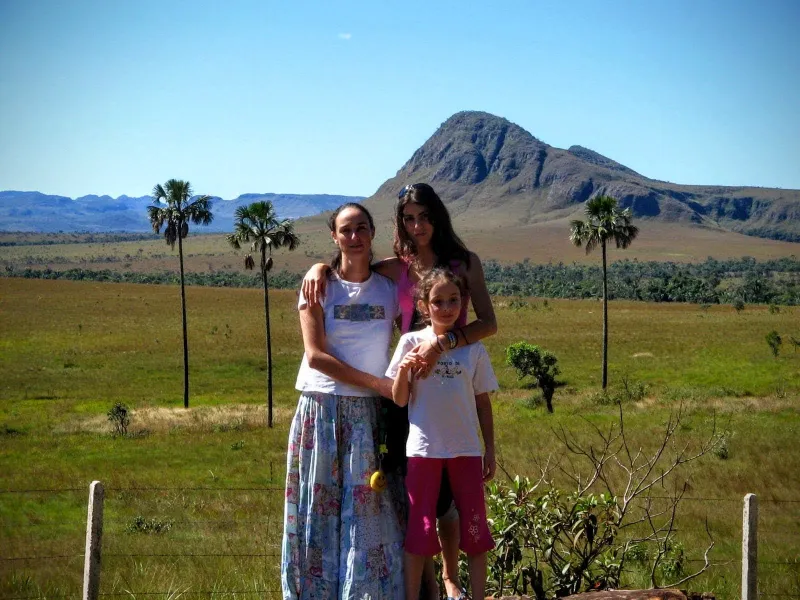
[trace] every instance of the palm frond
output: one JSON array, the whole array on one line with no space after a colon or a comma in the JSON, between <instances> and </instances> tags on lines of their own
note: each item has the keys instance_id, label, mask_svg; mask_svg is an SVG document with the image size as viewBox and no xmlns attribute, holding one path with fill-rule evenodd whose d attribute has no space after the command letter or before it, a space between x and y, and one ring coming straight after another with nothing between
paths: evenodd
<instances>
[{"instance_id":1,"label":"palm frond","mask_svg":"<svg viewBox=\"0 0 800 600\"><path fill-rule=\"evenodd\" d=\"M578 220L573 220L570 224L570 240L575 246L580 247L585 243L587 235L587 225L585 222Z\"/></svg>"},{"instance_id":2,"label":"palm frond","mask_svg":"<svg viewBox=\"0 0 800 600\"><path fill-rule=\"evenodd\" d=\"M175 179L171 179L166 182L165 187L167 194L166 198L169 203L181 208L188 202L192 194L191 186L189 182Z\"/></svg>"},{"instance_id":3,"label":"palm frond","mask_svg":"<svg viewBox=\"0 0 800 600\"><path fill-rule=\"evenodd\" d=\"M240 239L236 233L226 235L226 241L235 249L239 250L241 247Z\"/></svg>"},{"instance_id":4,"label":"palm frond","mask_svg":"<svg viewBox=\"0 0 800 600\"><path fill-rule=\"evenodd\" d=\"M587 238L585 245L585 252L588 256L595 248L603 242L603 238L595 235L592 235Z\"/></svg>"},{"instance_id":5,"label":"palm frond","mask_svg":"<svg viewBox=\"0 0 800 600\"><path fill-rule=\"evenodd\" d=\"M167 244L173 249L176 242L178 238L178 225L176 221L170 220L167 225L164 231L164 237Z\"/></svg>"},{"instance_id":6,"label":"palm frond","mask_svg":"<svg viewBox=\"0 0 800 600\"><path fill-rule=\"evenodd\" d=\"M154 203L158 204L161 203L162 199L166 199L166 192L161 184L156 184L153 189L151 196L153 199Z\"/></svg>"},{"instance_id":7,"label":"palm frond","mask_svg":"<svg viewBox=\"0 0 800 600\"><path fill-rule=\"evenodd\" d=\"M207 225L211 223L213 219L213 214L211 211L211 206L212 204L210 196L205 195L197 198L187 205L184 210L187 220L191 220L193 223L201 225Z\"/></svg>"},{"instance_id":8,"label":"palm frond","mask_svg":"<svg viewBox=\"0 0 800 600\"><path fill-rule=\"evenodd\" d=\"M155 233L159 233L166 220L168 220L168 213L161 207L154 205L152 206L147 206L148 218Z\"/></svg>"},{"instance_id":9,"label":"palm frond","mask_svg":"<svg viewBox=\"0 0 800 600\"><path fill-rule=\"evenodd\" d=\"M237 249L244 243L251 243L250 250L252 254L267 252L271 254L272 250L285 247L293 251L301 242L294 232L292 219L279 220L272 203L268 201L258 201L245 206L238 207L234 213L234 232L227 237L230 244Z\"/></svg>"},{"instance_id":10,"label":"palm frond","mask_svg":"<svg viewBox=\"0 0 800 600\"><path fill-rule=\"evenodd\" d=\"M619 210L617 200L609 196L598 196L587 201L585 208L587 220L583 221L575 220L570 223L570 240L577 246L585 245L586 254L590 253L600 245L605 244L607 240L613 239L617 247L624 249L628 247L637 236L639 232L638 228L631 224L632 216L630 208Z\"/></svg>"}]
</instances>

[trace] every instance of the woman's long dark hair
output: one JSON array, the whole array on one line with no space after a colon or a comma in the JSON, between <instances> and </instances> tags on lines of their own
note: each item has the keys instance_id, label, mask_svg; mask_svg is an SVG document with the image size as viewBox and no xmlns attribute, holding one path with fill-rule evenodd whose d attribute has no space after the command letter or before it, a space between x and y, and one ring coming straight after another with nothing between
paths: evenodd
<instances>
[{"instance_id":1,"label":"woman's long dark hair","mask_svg":"<svg viewBox=\"0 0 800 600\"><path fill-rule=\"evenodd\" d=\"M364 213L368 220L371 231L374 236L375 228L373 218L370 212L361 204L353 202L349 202L341 205L334 210L328 220L328 225L331 232L335 234L336 228L336 220L342 211L349 208L354 208ZM338 247L336 253L330 262L331 272L339 273L342 261L342 252ZM373 262L372 250L370 250L370 270Z\"/></svg>"},{"instance_id":2,"label":"woman's long dark hair","mask_svg":"<svg viewBox=\"0 0 800 600\"><path fill-rule=\"evenodd\" d=\"M395 213L395 233L393 245L393 251L397 257L406 260L416 257L417 249L413 240L408 234L403 223L403 208L410 203L420 205L427 211L430 223L433 228L431 246L436 258L436 266L445 267L450 267L452 261L457 260L463 262L467 269L470 265L469 252L463 242L454 231L449 213L443 202L430 185L423 183L414 183L406 186L401 190Z\"/></svg>"}]
</instances>

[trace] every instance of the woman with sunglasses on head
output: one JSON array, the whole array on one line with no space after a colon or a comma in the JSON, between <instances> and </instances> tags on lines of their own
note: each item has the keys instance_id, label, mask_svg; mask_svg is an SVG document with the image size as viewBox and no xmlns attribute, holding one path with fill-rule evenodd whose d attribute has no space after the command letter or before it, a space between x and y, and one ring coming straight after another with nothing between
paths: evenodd
<instances>
[{"instance_id":1,"label":"woman with sunglasses on head","mask_svg":"<svg viewBox=\"0 0 800 600\"><path fill-rule=\"evenodd\" d=\"M298 306L305 350L295 386L301 393L289 434L281 572L282 593L285 600L337 599L342 600L399 600L404 598L402 525L389 495L372 489L370 476L380 468L376 444L381 397L391 396L391 381L385 378L394 321L399 314L395 283L371 269L371 250L375 229L371 215L362 205L350 203L340 206L329 219L330 235L339 250L329 268L326 300L312 304L301 294Z\"/></svg>"},{"instance_id":2,"label":"woman with sunglasses on head","mask_svg":"<svg viewBox=\"0 0 800 600\"><path fill-rule=\"evenodd\" d=\"M381 261L374 266L376 271L392 279L397 285L401 315L400 328L402 334L425 326L415 309L414 294L416 285L427 272L436 267L448 268L465 277L470 292L452 329L415 349L427 366L418 376L427 376L442 352L442 348L451 349L468 345L496 333L496 320L479 258L467 248L454 231L449 213L443 202L430 185L423 183L406 185L400 192L396 210L393 248L395 256ZM443 578L448 598L459 598L462 594L458 573L459 527L458 514L454 507L447 477L444 473L437 512L443 562ZM301 285L308 302L319 301L325 294L328 267L319 263L309 271ZM404 455L405 441L408 430L407 418L395 415L390 421L390 437L403 439L391 445ZM425 586L432 598L437 597L432 559L425 566ZM476 319L467 323L469 299L472 304Z\"/></svg>"}]
</instances>

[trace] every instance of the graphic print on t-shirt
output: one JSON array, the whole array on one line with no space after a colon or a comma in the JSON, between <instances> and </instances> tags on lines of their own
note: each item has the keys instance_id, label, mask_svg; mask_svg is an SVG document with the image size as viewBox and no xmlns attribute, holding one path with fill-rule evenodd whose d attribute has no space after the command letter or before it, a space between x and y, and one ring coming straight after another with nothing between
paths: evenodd
<instances>
[{"instance_id":1,"label":"graphic print on t-shirt","mask_svg":"<svg viewBox=\"0 0 800 600\"><path fill-rule=\"evenodd\" d=\"M437 366L434 370L434 374L443 378L452 379L459 375L461 375L462 371L460 362L458 361L448 360L450 361L438 361Z\"/></svg>"},{"instance_id":2,"label":"graphic print on t-shirt","mask_svg":"<svg viewBox=\"0 0 800 600\"><path fill-rule=\"evenodd\" d=\"M351 304L347 305L334 305L334 319L341 320L358 321L385 320L385 307L381 305L357 304Z\"/></svg>"}]
</instances>

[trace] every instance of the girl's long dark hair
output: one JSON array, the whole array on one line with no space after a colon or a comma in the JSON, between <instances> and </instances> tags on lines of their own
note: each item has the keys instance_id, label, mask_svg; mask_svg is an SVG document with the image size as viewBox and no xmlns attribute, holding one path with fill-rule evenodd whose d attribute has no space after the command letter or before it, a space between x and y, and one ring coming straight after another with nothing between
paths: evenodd
<instances>
[{"instance_id":1,"label":"girl's long dark hair","mask_svg":"<svg viewBox=\"0 0 800 600\"><path fill-rule=\"evenodd\" d=\"M407 260L414 258L417 254L416 244L406 231L403 222L403 208L410 203L420 205L427 211L430 222L433 228L431 246L436 258L436 266L445 267L450 267L452 261L457 260L463 262L467 269L470 265L469 252L464 243L453 230L451 219L448 211L441 199L431 186L425 183L415 183L404 187L400 194L395 213L395 233L393 245L393 251L398 258Z\"/></svg>"},{"instance_id":2,"label":"girl's long dark hair","mask_svg":"<svg viewBox=\"0 0 800 600\"><path fill-rule=\"evenodd\" d=\"M351 208L359 210L367 217L371 231L375 234L375 228L373 218L370 212L361 204L353 202L349 202L341 205L334 210L328 220L328 225L331 232L336 232L336 220L341 212L346 209ZM331 272L339 273L342 261L342 253L340 248L338 248L330 263ZM370 269L371 269L373 260L372 251L370 251Z\"/></svg>"}]
</instances>

